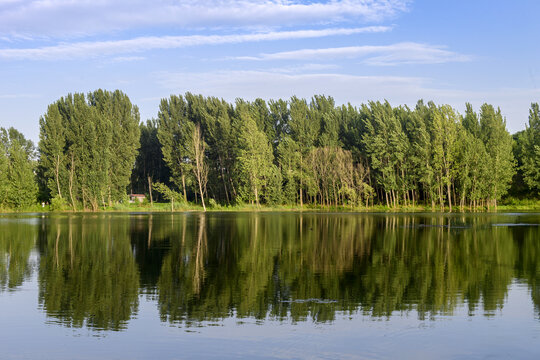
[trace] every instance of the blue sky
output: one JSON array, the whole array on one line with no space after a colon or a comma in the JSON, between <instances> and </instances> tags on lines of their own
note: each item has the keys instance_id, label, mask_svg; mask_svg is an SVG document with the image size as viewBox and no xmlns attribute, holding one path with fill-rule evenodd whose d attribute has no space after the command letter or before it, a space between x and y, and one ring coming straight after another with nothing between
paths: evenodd
<instances>
[{"instance_id":1,"label":"blue sky","mask_svg":"<svg viewBox=\"0 0 540 360\"><path fill-rule=\"evenodd\" d=\"M100 0L0 0L0 127L14 126L36 142L39 133L38 122L48 105L67 93L92 91L98 88L123 90L139 106L142 121L156 116L160 99L169 95L190 92L221 97L231 102L237 97L252 99L288 98L292 95L308 98L315 94L331 95L340 103L360 104L370 100L387 100L394 105L404 104L413 105L421 98L451 105L462 113L466 100L478 108L484 101L500 107L511 133L523 129L527 122L529 103L540 101L540 49L538 45L540 2L532 0L509 1L495 0L414 1L398 0L322 0L318 1L272 0L237 1L233 0L184 1Z\"/></svg>"}]
</instances>

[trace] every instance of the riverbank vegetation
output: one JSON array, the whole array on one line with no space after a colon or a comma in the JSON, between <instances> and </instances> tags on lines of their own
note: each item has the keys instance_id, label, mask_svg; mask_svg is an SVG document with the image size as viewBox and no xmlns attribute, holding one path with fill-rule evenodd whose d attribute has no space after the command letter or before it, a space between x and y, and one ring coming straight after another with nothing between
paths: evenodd
<instances>
[{"instance_id":1,"label":"riverbank vegetation","mask_svg":"<svg viewBox=\"0 0 540 360\"><path fill-rule=\"evenodd\" d=\"M540 191L540 113L538 103L531 104L528 128L511 136L499 108L484 103L477 112L469 103L462 115L449 106L419 101L413 109L406 106L393 107L387 102L370 102L361 106L337 105L329 96L315 96L310 100L293 97L287 100L237 100L231 104L221 99L188 93L161 100L156 118L141 123L138 109L123 92L98 90L88 94L69 94L50 105L40 120L40 140L37 148L15 129L1 129L0 165L0 206L3 210L32 208L36 203L46 203L51 210L147 209L156 210L166 207L153 204L157 201L168 201L167 209L253 209L270 208L354 210L377 209L385 210L410 209L443 211L496 209L503 203L535 209ZM145 194L150 205L129 204L128 193Z\"/></svg>"}]
</instances>

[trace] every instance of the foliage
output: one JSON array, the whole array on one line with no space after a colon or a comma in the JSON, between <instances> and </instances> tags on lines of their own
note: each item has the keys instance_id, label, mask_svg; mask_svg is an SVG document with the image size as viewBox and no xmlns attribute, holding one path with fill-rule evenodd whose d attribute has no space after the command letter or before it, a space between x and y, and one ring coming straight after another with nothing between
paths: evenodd
<instances>
[{"instance_id":1,"label":"foliage","mask_svg":"<svg viewBox=\"0 0 540 360\"><path fill-rule=\"evenodd\" d=\"M85 95L78 93L67 95L49 106L46 113L40 119L39 165L50 197L58 196L67 200L74 210L80 204L95 211L101 206L112 204L121 200L126 193L139 145L140 130L138 108L132 104L127 96L118 90L114 92L98 90Z\"/></svg>"},{"instance_id":2,"label":"foliage","mask_svg":"<svg viewBox=\"0 0 540 360\"><path fill-rule=\"evenodd\" d=\"M159 200L158 194L153 191L150 195L150 188L153 182L160 182L169 185L170 173L168 166L163 159L162 148L158 138L159 121L152 119L140 124L140 147L131 176L131 191L134 193L147 193L149 198L152 194L152 200Z\"/></svg>"},{"instance_id":3,"label":"foliage","mask_svg":"<svg viewBox=\"0 0 540 360\"><path fill-rule=\"evenodd\" d=\"M36 182L40 187L39 198L47 201L56 197L64 199L73 209L111 208L123 200L128 191L147 194L151 201L164 199L177 202L201 204L204 209L209 198L225 206L246 203L271 206L291 206L360 207L383 206L387 209L410 208L424 205L443 210L493 208L507 195L512 184L511 195L527 196L533 192L540 194L540 112L537 104L531 104L528 129L511 138L500 110L484 103L477 114L469 103L463 116L449 106L419 101L413 109L406 106L392 107L389 102L370 102L357 108L350 104L337 106L332 97L317 95L308 100L295 97L270 101L237 99L233 104L220 99L187 93L162 99L156 119L140 124L138 109L123 92L98 90L87 94L70 94L50 105L40 120L39 160L36 165L33 145L13 129L4 132L0 154L0 205L4 208L22 208L37 202Z\"/></svg>"},{"instance_id":4,"label":"foliage","mask_svg":"<svg viewBox=\"0 0 540 360\"><path fill-rule=\"evenodd\" d=\"M67 201L63 198L58 195L56 195L51 199L50 206L50 210L53 211L64 211L69 209L69 205Z\"/></svg>"},{"instance_id":5,"label":"foliage","mask_svg":"<svg viewBox=\"0 0 540 360\"><path fill-rule=\"evenodd\" d=\"M171 210L174 210L175 204L181 204L185 203L184 197L179 193L171 189L166 185L158 182L153 185L155 191L159 193L163 196L163 198L170 201L171 203Z\"/></svg>"},{"instance_id":6,"label":"foliage","mask_svg":"<svg viewBox=\"0 0 540 360\"><path fill-rule=\"evenodd\" d=\"M530 188L535 190L540 195L540 108L538 103L533 103L529 112L529 122L528 126L520 138L521 151L522 157L522 162L520 170L522 170L524 179L526 183Z\"/></svg>"},{"instance_id":7,"label":"foliage","mask_svg":"<svg viewBox=\"0 0 540 360\"><path fill-rule=\"evenodd\" d=\"M14 128L5 129L0 127L0 208L11 208L20 209L31 206L36 203L38 190L34 172L35 170L35 152L33 143L29 140L25 139L23 135Z\"/></svg>"}]
</instances>

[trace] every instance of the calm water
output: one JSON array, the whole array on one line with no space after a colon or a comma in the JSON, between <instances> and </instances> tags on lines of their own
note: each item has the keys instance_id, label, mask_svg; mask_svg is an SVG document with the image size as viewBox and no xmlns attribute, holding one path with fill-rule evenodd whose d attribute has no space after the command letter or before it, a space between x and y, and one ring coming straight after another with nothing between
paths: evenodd
<instances>
[{"instance_id":1,"label":"calm water","mask_svg":"<svg viewBox=\"0 0 540 360\"><path fill-rule=\"evenodd\" d=\"M0 215L0 359L99 359L264 358L358 358L362 359L403 358L540 358L540 214L475 214L471 215L389 214L243 213L144 214Z\"/></svg>"}]
</instances>

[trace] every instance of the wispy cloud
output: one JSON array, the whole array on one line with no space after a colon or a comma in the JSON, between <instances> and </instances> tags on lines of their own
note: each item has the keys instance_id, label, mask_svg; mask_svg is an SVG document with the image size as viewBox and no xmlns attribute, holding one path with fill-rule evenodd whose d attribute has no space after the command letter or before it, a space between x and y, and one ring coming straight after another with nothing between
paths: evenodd
<instances>
[{"instance_id":1,"label":"wispy cloud","mask_svg":"<svg viewBox=\"0 0 540 360\"><path fill-rule=\"evenodd\" d=\"M119 63L128 62L141 61L146 59L145 57L137 56L122 56L118 57L115 57L109 60L111 61L108 62L113 63Z\"/></svg>"},{"instance_id":2,"label":"wispy cloud","mask_svg":"<svg viewBox=\"0 0 540 360\"><path fill-rule=\"evenodd\" d=\"M380 32L390 31L391 27L381 26L371 26L355 28L331 28L316 30L277 31L271 32L225 35L201 35L179 36L141 37L125 40L64 43L58 45L34 48L14 48L0 49L0 59L13 60L45 60L76 59L134 53L139 53L152 50L180 48L184 47L206 45L231 44L237 43L300 39L326 37L330 36Z\"/></svg>"},{"instance_id":3,"label":"wispy cloud","mask_svg":"<svg viewBox=\"0 0 540 360\"><path fill-rule=\"evenodd\" d=\"M321 72L331 70L335 70L341 68L336 64L332 64L326 63L328 64L314 63L308 63L304 64L290 66L285 66L268 69L268 71L283 73L291 73L296 74L300 73L317 72Z\"/></svg>"},{"instance_id":4,"label":"wispy cloud","mask_svg":"<svg viewBox=\"0 0 540 360\"><path fill-rule=\"evenodd\" d=\"M16 94L0 94L0 99L12 99L31 98L36 98L41 96L37 94L27 93L18 93Z\"/></svg>"},{"instance_id":5,"label":"wispy cloud","mask_svg":"<svg viewBox=\"0 0 540 360\"><path fill-rule=\"evenodd\" d=\"M327 72L323 73L312 73L294 74L275 71L254 71L217 71L206 73L166 72L157 73L156 77L161 86L174 93L181 93L185 91L199 92L204 94L222 97L229 100L235 100L230 96L249 98L257 97L266 98L287 98L293 95L304 97L309 97L315 94L326 94L334 96L344 102L350 101L359 104L370 99L382 99L390 97L399 96L399 100L410 96L419 95L419 91L428 80L416 77L388 76L365 76ZM189 84L189 88L185 88L186 84Z\"/></svg>"},{"instance_id":6,"label":"wispy cloud","mask_svg":"<svg viewBox=\"0 0 540 360\"><path fill-rule=\"evenodd\" d=\"M334 48L305 49L283 52L261 54L253 57L238 57L235 59L244 60L320 60L330 60L348 58L365 58L364 62L371 65L421 64L428 64L452 62L461 62L470 61L473 57L466 55L460 54L447 50L445 47L411 42L406 42L389 45L340 47Z\"/></svg>"},{"instance_id":7,"label":"wispy cloud","mask_svg":"<svg viewBox=\"0 0 540 360\"><path fill-rule=\"evenodd\" d=\"M66 36L95 34L112 31L147 28L171 27L178 28L253 27L296 26L333 23L350 20L376 22L391 18L407 9L409 0L326 0L314 2L308 2L300 0L210 0L201 1L195 0L157 0L153 1L137 0L31 0L27 1L0 1L0 35L15 33Z\"/></svg>"}]
</instances>

